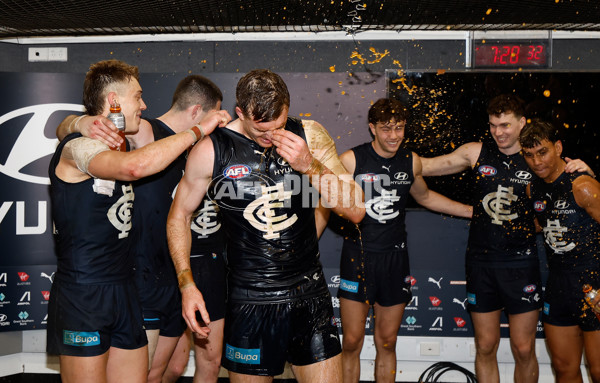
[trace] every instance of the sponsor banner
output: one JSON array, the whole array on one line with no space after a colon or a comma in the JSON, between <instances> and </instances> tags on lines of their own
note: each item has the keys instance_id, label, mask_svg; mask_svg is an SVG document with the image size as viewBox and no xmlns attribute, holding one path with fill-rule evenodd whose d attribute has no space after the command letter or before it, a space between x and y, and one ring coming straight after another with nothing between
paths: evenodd
<instances>
[{"instance_id":1,"label":"sponsor banner","mask_svg":"<svg viewBox=\"0 0 600 383\"><path fill-rule=\"evenodd\" d=\"M47 310L51 287L53 282L56 269L56 265L37 265L33 266L20 266L10 267L0 266L0 331L15 331L39 329L46 329L47 319Z\"/></svg>"}]
</instances>

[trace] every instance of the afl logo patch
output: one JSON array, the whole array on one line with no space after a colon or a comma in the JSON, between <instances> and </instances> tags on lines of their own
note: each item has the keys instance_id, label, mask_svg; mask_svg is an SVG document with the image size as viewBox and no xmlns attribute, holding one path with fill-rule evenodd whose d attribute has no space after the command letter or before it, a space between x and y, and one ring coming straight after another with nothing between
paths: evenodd
<instances>
[{"instance_id":1,"label":"afl logo patch","mask_svg":"<svg viewBox=\"0 0 600 383\"><path fill-rule=\"evenodd\" d=\"M237 179L245 177L249 175L250 175L251 171L250 167L246 165L242 164L237 164L235 165L229 166L229 167L225 169L223 174L226 178L233 179Z\"/></svg>"},{"instance_id":2,"label":"afl logo patch","mask_svg":"<svg viewBox=\"0 0 600 383\"><path fill-rule=\"evenodd\" d=\"M372 173L362 174L361 179L362 181L371 183L374 182L379 181L379 175Z\"/></svg>"},{"instance_id":3,"label":"afl logo patch","mask_svg":"<svg viewBox=\"0 0 600 383\"><path fill-rule=\"evenodd\" d=\"M394 177L396 180L403 181L408 180L409 177L407 173L405 172L399 172L395 174Z\"/></svg>"},{"instance_id":4,"label":"afl logo patch","mask_svg":"<svg viewBox=\"0 0 600 383\"><path fill-rule=\"evenodd\" d=\"M497 174L497 170L493 167L488 165L483 165L478 168L478 172L481 174L485 176L492 176L496 174Z\"/></svg>"},{"instance_id":5,"label":"afl logo patch","mask_svg":"<svg viewBox=\"0 0 600 383\"><path fill-rule=\"evenodd\" d=\"M515 174L516 177L523 180L527 180L532 178L532 174L526 171L520 170L521 171L517 171Z\"/></svg>"},{"instance_id":6,"label":"afl logo patch","mask_svg":"<svg viewBox=\"0 0 600 383\"><path fill-rule=\"evenodd\" d=\"M546 208L546 203L543 201L535 201L533 205L535 211L537 212L541 212L545 210Z\"/></svg>"},{"instance_id":7,"label":"afl logo patch","mask_svg":"<svg viewBox=\"0 0 600 383\"><path fill-rule=\"evenodd\" d=\"M532 293L536 291L536 285L532 284L524 287L523 290L526 293Z\"/></svg>"}]
</instances>

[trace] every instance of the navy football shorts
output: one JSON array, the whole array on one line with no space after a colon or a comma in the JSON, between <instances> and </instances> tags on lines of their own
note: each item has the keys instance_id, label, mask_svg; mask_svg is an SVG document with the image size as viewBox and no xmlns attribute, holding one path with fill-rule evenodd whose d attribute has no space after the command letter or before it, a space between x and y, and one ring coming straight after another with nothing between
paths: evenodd
<instances>
[{"instance_id":1,"label":"navy football shorts","mask_svg":"<svg viewBox=\"0 0 600 383\"><path fill-rule=\"evenodd\" d=\"M372 305L376 303L386 307L410 302L412 298L408 254L405 246L397 245L393 251L379 252L365 250L362 254L360 247L346 240L343 246L340 267L340 285L337 293L338 298L345 298L353 301L364 302Z\"/></svg>"},{"instance_id":2,"label":"navy football shorts","mask_svg":"<svg viewBox=\"0 0 600 383\"><path fill-rule=\"evenodd\" d=\"M535 263L528 266L512 268L490 267L475 265L467 265L466 270L467 293L468 311L473 312L486 313L504 309L507 314L519 314L541 309L543 296L539 265Z\"/></svg>"},{"instance_id":3,"label":"navy football shorts","mask_svg":"<svg viewBox=\"0 0 600 383\"><path fill-rule=\"evenodd\" d=\"M182 335L186 328L186 324L182 316L182 310L181 295L177 284L170 286L157 286L153 287L149 286L144 287L143 299L142 301L144 324L145 330L160 330L159 335L167 337L178 337Z\"/></svg>"},{"instance_id":4,"label":"navy football shorts","mask_svg":"<svg viewBox=\"0 0 600 383\"><path fill-rule=\"evenodd\" d=\"M213 253L200 256L191 255L190 260L194 282L202 294L211 321L215 321L225 317L226 293L226 272L224 258L222 254Z\"/></svg>"},{"instance_id":5,"label":"navy football shorts","mask_svg":"<svg viewBox=\"0 0 600 383\"><path fill-rule=\"evenodd\" d=\"M56 279L52 286L48 311L47 342L47 353L74 356L96 356L104 353L113 347L124 349L137 349L147 345L147 340L143 325L142 310L133 280L98 285L67 283Z\"/></svg>"},{"instance_id":6,"label":"navy football shorts","mask_svg":"<svg viewBox=\"0 0 600 383\"><path fill-rule=\"evenodd\" d=\"M575 271L551 270L549 276L546 286L543 309L543 322L557 326L579 326L582 331L596 331L600 330L600 321L589 306L585 303L582 288L583 284L589 284L596 289L600 288L600 277L597 272Z\"/></svg>"},{"instance_id":7,"label":"navy football shorts","mask_svg":"<svg viewBox=\"0 0 600 383\"><path fill-rule=\"evenodd\" d=\"M326 360L342 353L337 328L332 322L333 310L330 294L327 292L316 297L299 299L291 302L256 305L257 304L230 303L227 308L222 364L226 369L240 374L270 376L280 375L283 371L286 361L298 366L312 364Z\"/></svg>"}]
</instances>

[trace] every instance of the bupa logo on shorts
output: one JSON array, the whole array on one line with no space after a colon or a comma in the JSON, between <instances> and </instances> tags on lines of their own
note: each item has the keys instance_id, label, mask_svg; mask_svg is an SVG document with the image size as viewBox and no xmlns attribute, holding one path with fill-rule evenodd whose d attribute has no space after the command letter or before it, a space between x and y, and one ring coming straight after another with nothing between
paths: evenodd
<instances>
[{"instance_id":1,"label":"bupa logo on shorts","mask_svg":"<svg viewBox=\"0 0 600 383\"><path fill-rule=\"evenodd\" d=\"M250 364L260 364L260 349L246 349L234 347L226 343L226 357L227 359L237 363Z\"/></svg>"},{"instance_id":2,"label":"bupa logo on shorts","mask_svg":"<svg viewBox=\"0 0 600 383\"><path fill-rule=\"evenodd\" d=\"M549 315L550 311L550 307L549 303L545 302L544 303L543 308L543 312L545 315Z\"/></svg>"},{"instance_id":3,"label":"bupa logo on shorts","mask_svg":"<svg viewBox=\"0 0 600 383\"><path fill-rule=\"evenodd\" d=\"M79 346L83 347L100 345L99 332L87 332L75 331L63 330L63 344L71 346Z\"/></svg>"},{"instance_id":4,"label":"bupa logo on shorts","mask_svg":"<svg viewBox=\"0 0 600 383\"><path fill-rule=\"evenodd\" d=\"M478 172L483 175L486 176L492 176L496 174L497 174L497 170L493 166L487 165L482 165L478 168Z\"/></svg>"},{"instance_id":5,"label":"bupa logo on shorts","mask_svg":"<svg viewBox=\"0 0 600 383\"><path fill-rule=\"evenodd\" d=\"M541 212L545 210L546 208L546 203L543 201L535 201L533 205L535 211L537 212Z\"/></svg>"},{"instance_id":6,"label":"bupa logo on shorts","mask_svg":"<svg viewBox=\"0 0 600 383\"><path fill-rule=\"evenodd\" d=\"M469 293L468 291L467 296L467 300L470 304L475 305L476 303L476 295L473 293Z\"/></svg>"},{"instance_id":7,"label":"bupa logo on shorts","mask_svg":"<svg viewBox=\"0 0 600 383\"><path fill-rule=\"evenodd\" d=\"M524 287L523 290L526 293L532 293L536 291L537 287L535 284L531 284Z\"/></svg>"},{"instance_id":8,"label":"bupa logo on shorts","mask_svg":"<svg viewBox=\"0 0 600 383\"><path fill-rule=\"evenodd\" d=\"M528 172L523 170L520 170L515 173L515 175L516 177L523 180L528 180L532 178L532 174Z\"/></svg>"},{"instance_id":9,"label":"bupa logo on shorts","mask_svg":"<svg viewBox=\"0 0 600 383\"><path fill-rule=\"evenodd\" d=\"M364 182L371 183L379 181L380 178L378 174L370 173L365 174L361 175L361 180Z\"/></svg>"},{"instance_id":10,"label":"bupa logo on shorts","mask_svg":"<svg viewBox=\"0 0 600 383\"><path fill-rule=\"evenodd\" d=\"M237 179L242 178L247 176L251 174L251 169L249 166L242 164L235 164L237 165L232 165L226 168L223 173L226 178L233 179Z\"/></svg>"},{"instance_id":11,"label":"bupa logo on shorts","mask_svg":"<svg viewBox=\"0 0 600 383\"><path fill-rule=\"evenodd\" d=\"M341 290L353 293L357 293L358 291L359 283L357 282L349 281L344 279L340 279L340 287L339 287Z\"/></svg>"}]
</instances>

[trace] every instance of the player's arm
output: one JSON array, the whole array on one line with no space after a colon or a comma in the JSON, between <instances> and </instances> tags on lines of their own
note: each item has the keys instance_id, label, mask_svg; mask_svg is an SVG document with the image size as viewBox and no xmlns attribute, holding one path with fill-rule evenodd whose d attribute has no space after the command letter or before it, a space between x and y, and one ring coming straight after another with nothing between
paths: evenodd
<instances>
[{"instance_id":1,"label":"player's arm","mask_svg":"<svg viewBox=\"0 0 600 383\"><path fill-rule=\"evenodd\" d=\"M306 138L306 142L300 137L288 131L281 129L273 132L273 142L277 148L277 152L288 162L293 169L307 175L312 185L320 194L324 202L336 213L354 223L360 222L363 218L365 213L363 192L343 166L337 154L333 140L321 125L313 121L303 121Z\"/></svg>"},{"instance_id":2,"label":"player's arm","mask_svg":"<svg viewBox=\"0 0 600 383\"><path fill-rule=\"evenodd\" d=\"M88 173L98 178L105 179L116 179L126 181L134 180L154 174L164 169L188 148L198 140L202 139L206 132L212 132L216 126L223 126L232 119L226 111L222 110L209 113L200 123L200 127L195 126L190 129L151 143L139 149L128 152L110 151L106 150L91 158L88 165ZM79 141L83 139L76 139L71 142Z\"/></svg>"},{"instance_id":3,"label":"player's arm","mask_svg":"<svg viewBox=\"0 0 600 383\"><path fill-rule=\"evenodd\" d=\"M116 126L107 118L101 115L95 116L83 115L79 116L75 115L69 115L61 122L57 128L56 133L57 138L61 141L69 134L77 132L82 134L83 136L98 140L110 147L116 147L120 145L123 139L118 135Z\"/></svg>"},{"instance_id":4,"label":"player's arm","mask_svg":"<svg viewBox=\"0 0 600 383\"><path fill-rule=\"evenodd\" d=\"M410 190L411 196L421 205L431 210L459 217L470 218L472 217L473 210L472 206L466 205L448 198L436 192L429 189L422 175L422 165L419 156L413 153L413 168L414 180Z\"/></svg>"},{"instance_id":5,"label":"player's arm","mask_svg":"<svg viewBox=\"0 0 600 383\"><path fill-rule=\"evenodd\" d=\"M421 157L422 167L422 176L438 176L458 173L468 169L475 165L481 151L482 145L480 142L473 142L462 145L454 151L448 154L430 158Z\"/></svg>"},{"instance_id":6,"label":"player's arm","mask_svg":"<svg viewBox=\"0 0 600 383\"><path fill-rule=\"evenodd\" d=\"M596 222L600 223L600 183L591 177L584 174L573 181L573 192L576 203L586 211Z\"/></svg>"},{"instance_id":7,"label":"player's arm","mask_svg":"<svg viewBox=\"0 0 600 383\"><path fill-rule=\"evenodd\" d=\"M190 254L192 241L190 227L193 213L197 209L205 195L212 176L214 157L214 148L210 139L205 139L195 146L190 153L187 161L184 175L180 182L167 219L167 236L170 253L177 273L178 281L182 296L182 314L187 324L192 331L204 337L208 336L209 328L201 326L196 319L196 311L199 311L206 326L211 322L202 295L194 283L190 263Z\"/></svg>"}]
</instances>

